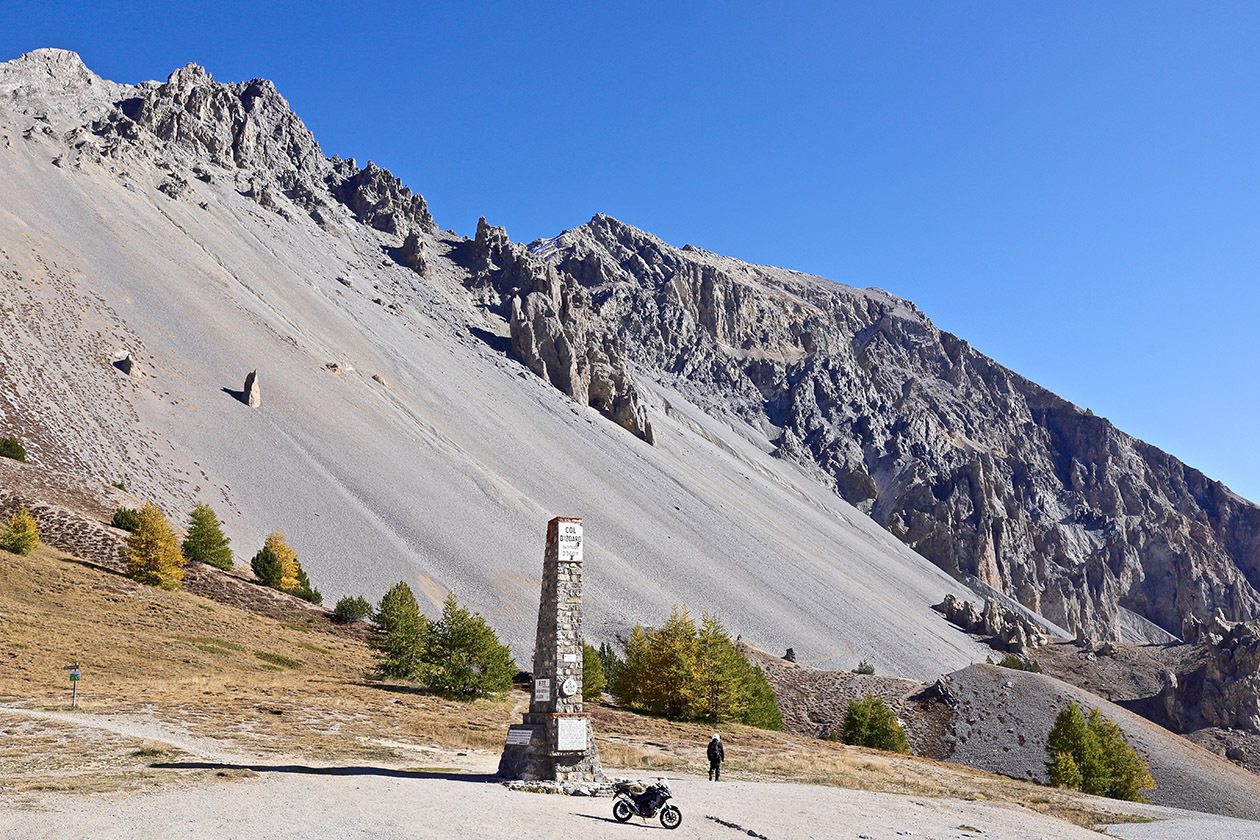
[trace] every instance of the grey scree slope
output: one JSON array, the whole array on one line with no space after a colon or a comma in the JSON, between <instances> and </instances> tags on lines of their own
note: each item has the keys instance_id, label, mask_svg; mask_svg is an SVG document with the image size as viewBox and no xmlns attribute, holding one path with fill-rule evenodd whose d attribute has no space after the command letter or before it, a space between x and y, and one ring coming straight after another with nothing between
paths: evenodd
<instances>
[{"instance_id":1,"label":"grey scree slope","mask_svg":"<svg viewBox=\"0 0 1260 840\"><path fill-rule=\"evenodd\" d=\"M643 381L658 445L650 446L556 391L469 331L502 331L469 304L458 265L442 257L464 240L442 231L427 234L430 269L426 279L384 257L399 238L361 225L339 204L324 228L297 210L284 216L243 195L238 175L157 142L108 157L75 148L81 127L128 91L92 76L71 53L46 51L0 67L0 425L26 436L35 462L112 481L125 477L130 489L182 519L197 500L210 501L225 519L239 562L246 562L270 530L282 529L327 597L363 592L374 600L390 583L405 579L435 606L449 589L487 615L512 644L519 662L529 662L545 522L554 515L581 516L587 532L587 636L596 643L639 622L659 622L674 603L718 613L731 631L833 667L850 667L864 657L882 671L924 679L983 658L984 652L928 609L949 591L966 598L971 593L824 488L756 446L754 431L714 419L663 385ZM258 368L264 404L252 411L227 394ZM157 190L174 175L188 182L178 199ZM128 352L136 362L130 377L110 365ZM212 182L197 180L194 166L207 166Z\"/></svg>"}]
</instances>

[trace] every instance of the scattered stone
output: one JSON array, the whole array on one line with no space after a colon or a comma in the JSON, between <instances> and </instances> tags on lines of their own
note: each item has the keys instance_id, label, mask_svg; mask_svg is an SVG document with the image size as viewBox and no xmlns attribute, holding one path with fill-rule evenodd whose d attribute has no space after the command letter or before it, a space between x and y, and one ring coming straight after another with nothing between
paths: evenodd
<instances>
[{"instance_id":1,"label":"scattered stone","mask_svg":"<svg viewBox=\"0 0 1260 840\"><path fill-rule=\"evenodd\" d=\"M253 370L246 378L241 397L241 401L250 407L256 409L261 407L261 398L260 387L257 380L257 370Z\"/></svg>"},{"instance_id":2,"label":"scattered stone","mask_svg":"<svg viewBox=\"0 0 1260 840\"><path fill-rule=\"evenodd\" d=\"M426 253L426 247L419 237L418 233L414 230L407 234L399 254L399 263L412 269L423 277L428 275L428 265Z\"/></svg>"},{"instance_id":3,"label":"scattered stone","mask_svg":"<svg viewBox=\"0 0 1260 840\"><path fill-rule=\"evenodd\" d=\"M786 661L795 663L797 661L795 652L793 648L787 648L786 652L783 658Z\"/></svg>"},{"instance_id":4,"label":"scattered stone","mask_svg":"<svg viewBox=\"0 0 1260 840\"><path fill-rule=\"evenodd\" d=\"M992 598L985 599L983 610L978 610L972 602L960 600L951 593L946 595L942 603L934 606L946 619L967 631L989 637L988 644L998 650L1023 655L1031 648L1045 646L1048 637L1038 625Z\"/></svg>"},{"instance_id":5,"label":"scattered stone","mask_svg":"<svg viewBox=\"0 0 1260 840\"><path fill-rule=\"evenodd\" d=\"M512 780L503 782L504 786L511 790L522 792L561 795L599 797L612 796L614 791L613 785L609 782L586 782L542 780Z\"/></svg>"},{"instance_id":6,"label":"scattered stone","mask_svg":"<svg viewBox=\"0 0 1260 840\"><path fill-rule=\"evenodd\" d=\"M175 175L171 175L158 186L158 190L171 198L176 199L180 199L189 186L188 180Z\"/></svg>"},{"instance_id":7,"label":"scattered stone","mask_svg":"<svg viewBox=\"0 0 1260 840\"><path fill-rule=\"evenodd\" d=\"M389 390L392 390L392 385L379 373L375 373L371 378L379 384Z\"/></svg>"},{"instance_id":8,"label":"scattered stone","mask_svg":"<svg viewBox=\"0 0 1260 840\"><path fill-rule=\"evenodd\" d=\"M769 840L766 836L751 829L746 829L742 826L736 823L722 819L713 815L706 815L706 819L710 820L718 824L735 830L754 838L759 838L759 840Z\"/></svg>"},{"instance_id":9,"label":"scattered stone","mask_svg":"<svg viewBox=\"0 0 1260 840\"><path fill-rule=\"evenodd\" d=\"M113 366L120 371L128 376L131 376L134 368L134 362L130 354L126 354L125 356L113 362Z\"/></svg>"}]
</instances>

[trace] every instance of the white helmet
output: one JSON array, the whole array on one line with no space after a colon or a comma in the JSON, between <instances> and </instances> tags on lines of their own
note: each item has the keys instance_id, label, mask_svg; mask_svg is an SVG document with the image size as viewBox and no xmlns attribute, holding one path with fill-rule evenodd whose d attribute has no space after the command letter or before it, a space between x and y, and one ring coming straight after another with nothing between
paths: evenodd
<instances>
[{"instance_id":1,"label":"white helmet","mask_svg":"<svg viewBox=\"0 0 1260 840\"><path fill-rule=\"evenodd\" d=\"M720 740L720 736L718 733L714 733L712 736L713 741L714 740Z\"/></svg>"}]
</instances>

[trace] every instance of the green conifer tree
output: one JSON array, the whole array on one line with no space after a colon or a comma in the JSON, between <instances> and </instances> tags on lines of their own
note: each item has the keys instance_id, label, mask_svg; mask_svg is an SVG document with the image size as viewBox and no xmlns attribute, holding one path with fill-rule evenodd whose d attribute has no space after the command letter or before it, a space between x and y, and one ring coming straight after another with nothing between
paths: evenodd
<instances>
[{"instance_id":1,"label":"green conifer tree","mask_svg":"<svg viewBox=\"0 0 1260 840\"><path fill-rule=\"evenodd\" d=\"M600 653L584 641L583 646L583 679L582 692L583 700L587 702L598 701L606 687L606 681Z\"/></svg>"},{"instance_id":2,"label":"green conifer tree","mask_svg":"<svg viewBox=\"0 0 1260 840\"><path fill-rule=\"evenodd\" d=\"M847 744L900 753L908 753L908 746L905 733L895 714L882 699L874 695L868 694L860 699L850 700L840 738Z\"/></svg>"},{"instance_id":3,"label":"green conifer tree","mask_svg":"<svg viewBox=\"0 0 1260 840\"><path fill-rule=\"evenodd\" d=\"M420 675L420 660L423 644L429 628L429 620L420 611L411 589L405 582L398 582L385 593L371 619L372 628L369 643L377 660L376 675L384 678L415 679Z\"/></svg>"},{"instance_id":4,"label":"green conifer tree","mask_svg":"<svg viewBox=\"0 0 1260 840\"><path fill-rule=\"evenodd\" d=\"M641 707L644 695L644 687L651 665L651 648L646 632L641 624L637 623L625 645L625 660L617 667L613 676L612 691L618 702L633 708Z\"/></svg>"},{"instance_id":5,"label":"green conifer tree","mask_svg":"<svg viewBox=\"0 0 1260 840\"><path fill-rule=\"evenodd\" d=\"M776 693L760 667L755 665L750 665L750 671L745 681L745 690L747 697L747 703L743 718L743 722L751 726L769 730L780 731L785 727Z\"/></svg>"},{"instance_id":6,"label":"green conifer tree","mask_svg":"<svg viewBox=\"0 0 1260 840\"><path fill-rule=\"evenodd\" d=\"M651 671L642 681L644 685L644 705L648 711L673 719L686 719L694 706L697 690L697 637L695 625L685 605L681 608L674 607L669 621L649 634Z\"/></svg>"},{"instance_id":7,"label":"green conifer tree","mask_svg":"<svg viewBox=\"0 0 1260 840\"><path fill-rule=\"evenodd\" d=\"M421 660L421 679L433 690L450 696L469 699L510 690L517 668L509 650L482 617L459 605L454 594L450 593L445 600L441 617L431 625L422 645Z\"/></svg>"},{"instance_id":8,"label":"green conifer tree","mask_svg":"<svg viewBox=\"0 0 1260 840\"><path fill-rule=\"evenodd\" d=\"M278 557L271 548L265 546L251 559L251 569L256 577L267 586L274 588L279 588L283 575L283 567Z\"/></svg>"},{"instance_id":9,"label":"green conifer tree","mask_svg":"<svg viewBox=\"0 0 1260 840\"><path fill-rule=\"evenodd\" d=\"M186 537L182 545L183 556L190 562L200 562L224 570L231 570L233 566L233 554L229 546L230 541L223 533L222 524L210 506L204 502L197 505L191 513Z\"/></svg>"},{"instance_id":10,"label":"green conifer tree","mask_svg":"<svg viewBox=\"0 0 1260 840\"><path fill-rule=\"evenodd\" d=\"M688 718L714 723L730 720L743 720L749 699L746 684L750 667L743 655L735 648L726 630L714 616L704 612L698 632L696 644L695 688Z\"/></svg>"},{"instance_id":11,"label":"green conifer tree","mask_svg":"<svg viewBox=\"0 0 1260 840\"><path fill-rule=\"evenodd\" d=\"M1070 756L1081 778L1078 788L1094 795L1104 795L1111 783L1110 774L1097 735L1090 728L1086 717L1074 702L1070 702L1059 713L1048 737L1045 750L1050 760L1046 765L1052 784L1065 787L1072 778L1070 765L1056 759L1060 753ZM1056 778L1055 772L1068 773L1065 778Z\"/></svg>"}]
</instances>

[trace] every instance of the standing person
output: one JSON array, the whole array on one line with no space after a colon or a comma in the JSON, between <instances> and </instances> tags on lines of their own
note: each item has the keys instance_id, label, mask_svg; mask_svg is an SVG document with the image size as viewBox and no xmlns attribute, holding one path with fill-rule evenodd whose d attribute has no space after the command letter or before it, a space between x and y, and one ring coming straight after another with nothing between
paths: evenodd
<instances>
[{"instance_id":1,"label":"standing person","mask_svg":"<svg viewBox=\"0 0 1260 840\"><path fill-rule=\"evenodd\" d=\"M717 782L720 778L720 766L724 759L724 748L721 742L719 734L714 733L711 740L708 745L707 754L709 761L709 779Z\"/></svg>"}]
</instances>

